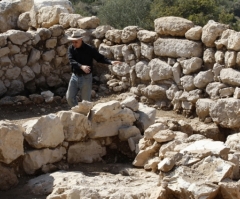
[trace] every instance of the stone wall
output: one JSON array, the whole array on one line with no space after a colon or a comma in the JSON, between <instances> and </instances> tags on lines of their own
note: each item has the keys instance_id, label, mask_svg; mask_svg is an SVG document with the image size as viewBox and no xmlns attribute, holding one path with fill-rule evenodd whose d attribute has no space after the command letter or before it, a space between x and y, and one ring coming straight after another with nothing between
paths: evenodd
<instances>
[{"instance_id":1,"label":"stone wall","mask_svg":"<svg viewBox=\"0 0 240 199\"><path fill-rule=\"evenodd\" d=\"M207 122L215 122L223 127L236 129L240 127L238 119L239 99L239 70L240 65L239 42L239 32L229 29L227 25L218 23L211 20L203 27L195 26L191 21L177 17L165 17L154 20L155 31L144 30L136 26L128 26L121 30L115 29L108 25L99 25L98 17L85 17L75 14L61 13L59 19L59 23L48 28L41 27L34 30L23 31L19 30L10 30L0 35L0 87L1 105L14 103L9 96L26 95L31 98L31 94L39 94L43 91L51 90L56 95L64 97L71 73L67 57L67 48L69 44L66 37L74 31L80 31L84 36L84 41L94 46L104 55L110 59L119 60L123 63L113 66L105 66L95 63L94 79L99 83L93 87L95 91L104 93L129 91L140 97L141 102L153 104L155 108L172 109L179 113L183 113L187 117L191 116L196 112L200 120ZM224 107L219 110L219 106Z\"/></svg>"}]
</instances>

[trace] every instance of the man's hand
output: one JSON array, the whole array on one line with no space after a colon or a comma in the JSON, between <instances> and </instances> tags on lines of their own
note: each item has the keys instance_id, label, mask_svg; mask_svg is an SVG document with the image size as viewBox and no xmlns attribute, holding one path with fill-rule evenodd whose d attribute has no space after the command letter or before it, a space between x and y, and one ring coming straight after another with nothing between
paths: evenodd
<instances>
[{"instance_id":1,"label":"man's hand","mask_svg":"<svg viewBox=\"0 0 240 199\"><path fill-rule=\"evenodd\" d=\"M112 66L113 65L123 63L120 61L111 61Z\"/></svg>"},{"instance_id":2,"label":"man's hand","mask_svg":"<svg viewBox=\"0 0 240 199\"><path fill-rule=\"evenodd\" d=\"M80 68L86 73L90 73L91 71L90 66L85 65L81 65Z\"/></svg>"}]
</instances>

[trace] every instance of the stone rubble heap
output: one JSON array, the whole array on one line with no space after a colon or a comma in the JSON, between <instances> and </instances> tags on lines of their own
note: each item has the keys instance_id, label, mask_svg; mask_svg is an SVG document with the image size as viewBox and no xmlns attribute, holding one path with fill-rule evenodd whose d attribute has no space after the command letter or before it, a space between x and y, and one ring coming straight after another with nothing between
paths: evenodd
<instances>
[{"instance_id":1,"label":"stone rubble heap","mask_svg":"<svg viewBox=\"0 0 240 199\"><path fill-rule=\"evenodd\" d=\"M119 195L128 197L133 196L139 199L143 196L150 199L176 197L182 199L203 197L213 199L220 197L224 199L235 198L240 195L240 177L239 170L240 150L238 141L240 134L236 133L226 137L226 141L217 141L222 133L217 126L202 123L196 120L188 120L191 122L165 117L156 118L156 109L147 106L136 100L136 96L122 95L122 102L116 100L95 104L85 101L81 102L70 111L61 111L56 114L51 114L26 122L21 126L5 121L0 121L0 139L4 141L0 143L0 171L2 178L1 189L6 190L17 184L19 175L32 175L40 172L45 173L50 173L57 170L67 170L69 165L80 163L91 163L101 161L103 157L107 155L107 148L121 150L115 139L122 143L127 143L129 153L135 153L133 166L143 168L147 171L152 171L150 175L154 173L159 174L158 178L152 176L152 180L145 182L149 190L143 189L139 192L124 192L120 189L108 193L109 197ZM66 181L64 171L59 171L51 174L51 181L48 175L42 175L29 181L26 186L35 195L49 195L47 199L60 198L74 194L83 196L84 190L88 190L89 198L94 198L98 192L98 198L104 198L106 193L100 188L91 188L82 184L83 177L81 172L73 174L81 179L80 181L70 180L65 185L57 183L62 180ZM138 174L132 170L131 178ZM86 179L86 183L92 183ZM131 172L131 169L126 172Z\"/></svg>"}]
</instances>

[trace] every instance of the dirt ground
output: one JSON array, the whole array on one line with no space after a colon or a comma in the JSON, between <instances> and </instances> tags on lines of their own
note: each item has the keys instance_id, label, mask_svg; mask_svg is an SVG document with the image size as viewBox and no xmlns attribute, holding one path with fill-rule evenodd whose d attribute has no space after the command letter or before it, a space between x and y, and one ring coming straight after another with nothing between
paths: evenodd
<instances>
[{"instance_id":1,"label":"dirt ground","mask_svg":"<svg viewBox=\"0 0 240 199\"><path fill-rule=\"evenodd\" d=\"M70 110L69 106L65 102L64 104L54 103L49 104L29 105L4 106L0 106L0 120L10 120L10 121L20 125L29 120L38 118L45 115L52 113L56 113L63 110ZM109 173L109 176L113 174L118 174L122 169L127 168L132 168L131 159L127 162L125 158L125 161L121 161L117 163L113 163L113 161L96 163L92 164L83 164L81 163L77 165L73 165L67 169L72 172L73 170L85 172L87 176L88 175L92 175L97 174L102 172ZM26 183L35 176L26 176L19 179L19 184L15 187L10 190L6 191L0 191L0 199L43 199L47 196L38 196L30 194L25 188ZM176 118L185 120L189 120L181 115L176 114L174 111L169 111L157 110L157 118L162 116ZM113 96L101 97L93 100L94 103L98 103L103 102L114 100L116 97L116 95L111 95Z\"/></svg>"}]
</instances>

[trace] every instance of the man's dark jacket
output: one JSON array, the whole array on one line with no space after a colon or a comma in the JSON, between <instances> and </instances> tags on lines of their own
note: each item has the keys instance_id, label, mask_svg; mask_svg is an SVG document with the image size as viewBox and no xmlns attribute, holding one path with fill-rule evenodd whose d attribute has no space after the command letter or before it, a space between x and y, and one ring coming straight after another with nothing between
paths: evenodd
<instances>
[{"instance_id":1,"label":"man's dark jacket","mask_svg":"<svg viewBox=\"0 0 240 199\"><path fill-rule=\"evenodd\" d=\"M111 64L111 61L98 52L95 48L87 44L82 41L82 44L80 48L76 48L72 45L69 46L68 51L68 56L69 60L72 70L72 72L76 74L77 75L85 74L86 73L82 70L80 68L81 65L85 65L90 66L91 72L92 74L93 68L93 59L97 61L98 62L106 64Z\"/></svg>"}]
</instances>

